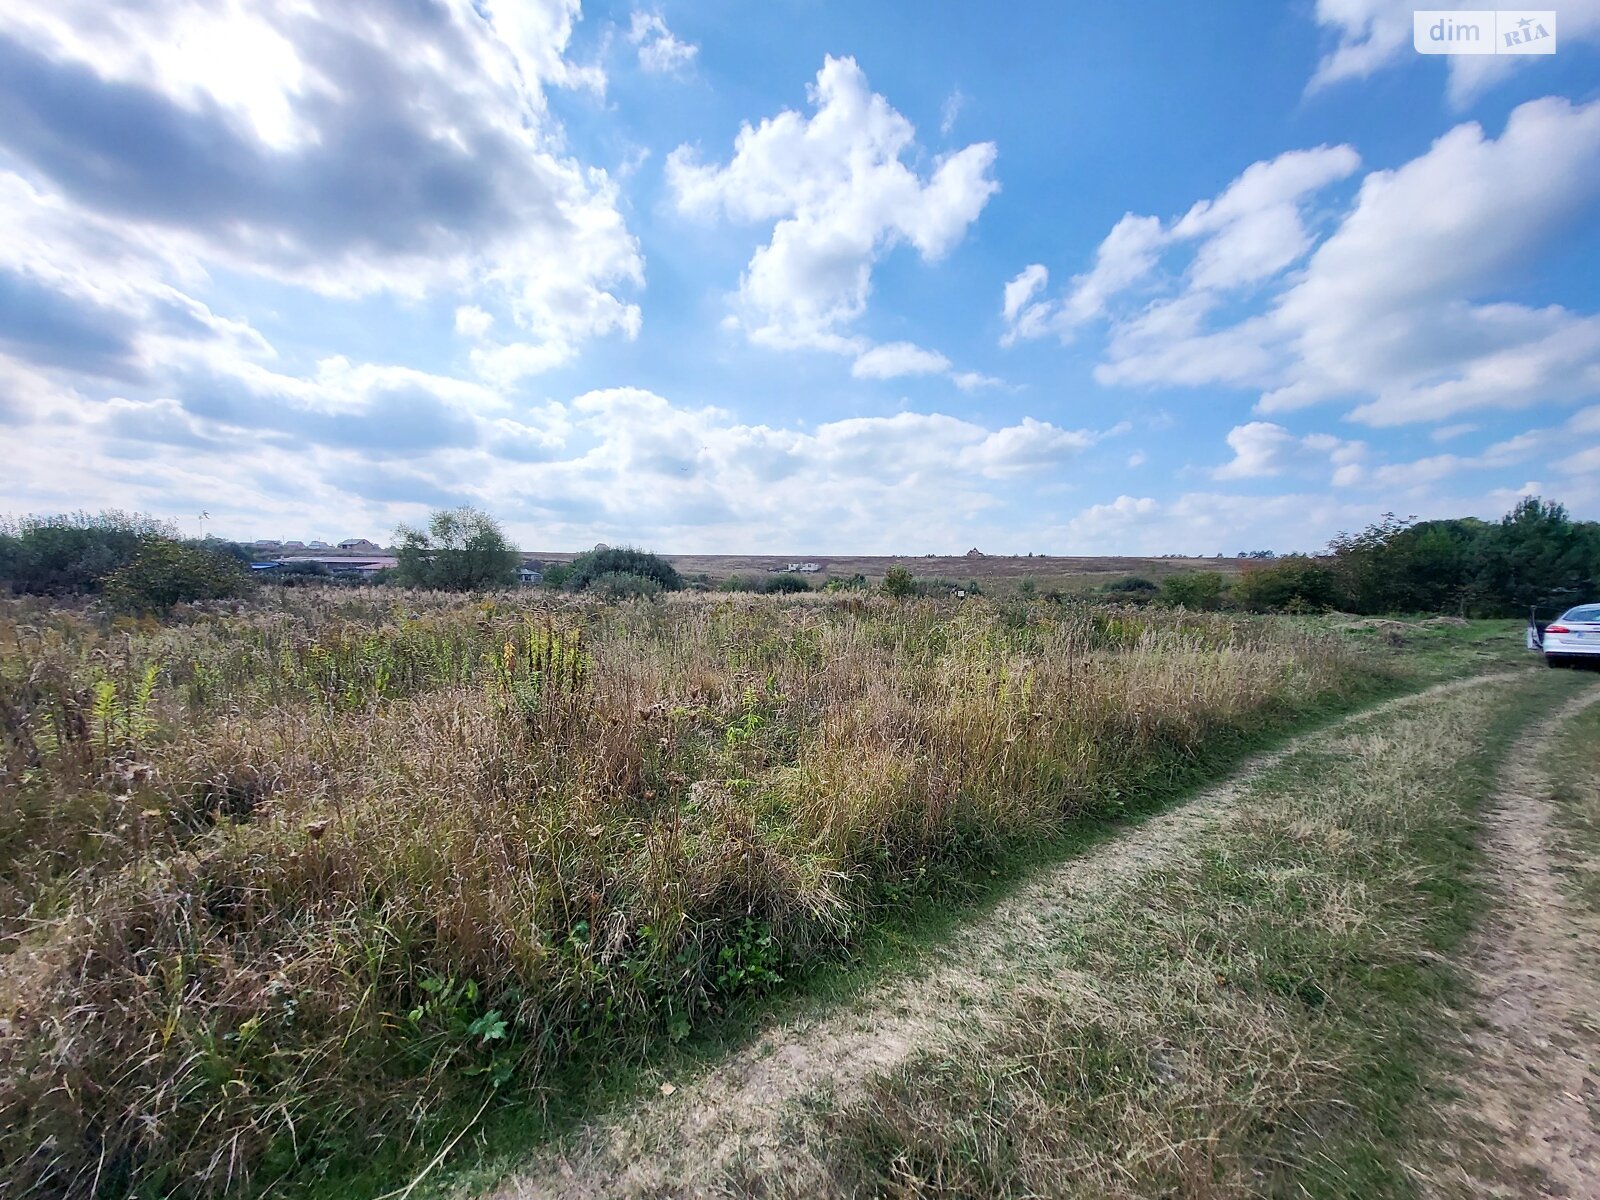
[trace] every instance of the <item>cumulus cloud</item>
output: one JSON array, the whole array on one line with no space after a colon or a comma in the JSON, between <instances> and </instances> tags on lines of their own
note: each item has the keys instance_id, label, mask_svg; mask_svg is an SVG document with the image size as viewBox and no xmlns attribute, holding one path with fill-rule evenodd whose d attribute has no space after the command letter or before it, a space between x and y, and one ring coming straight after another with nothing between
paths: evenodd
<instances>
[{"instance_id":1,"label":"cumulus cloud","mask_svg":"<svg viewBox=\"0 0 1600 1200\"><path fill-rule=\"evenodd\" d=\"M866 311L874 264L897 245L910 244L928 263L938 261L954 247L999 187L991 175L996 152L993 143L977 143L938 158L926 178L904 159L915 145L915 128L880 95L873 93L854 59L828 57L808 91L814 112L810 117L788 110L739 131L731 160L722 165L702 163L695 149L681 145L668 157L667 178L681 212L701 219L772 225L769 240L755 251L739 283L738 318L752 340L779 348L809 347L856 355L869 346L850 326Z\"/></svg>"},{"instance_id":2,"label":"cumulus cloud","mask_svg":"<svg viewBox=\"0 0 1600 1200\"><path fill-rule=\"evenodd\" d=\"M879 345L863 352L853 362L851 374L857 378L888 379L911 375L925 375L942 374L949 370L950 362L945 356L937 352L924 349L908 342L897 342Z\"/></svg>"},{"instance_id":3,"label":"cumulus cloud","mask_svg":"<svg viewBox=\"0 0 1600 1200\"><path fill-rule=\"evenodd\" d=\"M1287 473L1331 473L1335 484L1353 482L1358 476L1359 464L1366 453L1366 446L1360 441L1347 441L1322 432L1297 437L1282 425L1258 421L1235 427L1225 437L1235 456L1231 461L1212 471L1212 477L1219 480L1251 479L1278 476Z\"/></svg>"},{"instance_id":4,"label":"cumulus cloud","mask_svg":"<svg viewBox=\"0 0 1600 1200\"><path fill-rule=\"evenodd\" d=\"M1330 400L1354 401L1353 418L1371 425L1453 420L1479 410L1570 402L1600 392L1600 318L1551 305L1539 307L1492 298L1600 203L1600 101L1583 106L1550 97L1517 107L1496 139L1474 122L1458 125L1410 163L1370 173L1320 242L1304 216L1308 200L1356 170L1357 158L1347 146L1289 153L1251 167L1215 200L1203 201L1166 226L1150 218L1124 218L1102 244L1094 266L1058 299L1043 297L1044 268L1030 268L1007 286L1003 309L1010 338L1070 334L1091 318L1108 322L1107 350L1095 376L1106 384L1237 386L1261 391L1258 411L1271 415ZM1244 294L1265 298L1258 311L1240 317L1231 299ZM1187 262L1167 263L1182 243L1194 246Z\"/></svg>"},{"instance_id":5,"label":"cumulus cloud","mask_svg":"<svg viewBox=\"0 0 1600 1200\"><path fill-rule=\"evenodd\" d=\"M203 280L211 265L272 278L334 296L449 290L474 294L509 319L520 341L544 348L546 361L566 361L591 337L638 331L639 309L619 291L642 283L642 261L606 173L571 159L545 101L546 86L603 88L604 77L564 58L577 0L474 5L463 0L430 0L399 7L370 0L313 8L283 0L224 6L181 0L109 8L88 0L19 0L0 9L0 146L16 169L0 175L0 186L19 204L4 217L10 231L36 246L47 244L59 291L86 290L120 262L137 259L143 276L182 288Z\"/></svg>"},{"instance_id":6,"label":"cumulus cloud","mask_svg":"<svg viewBox=\"0 0 1600 1200\"><path fill-rule=\"evenodd\" d=\"M1001 343L1053 335L1067 342L1081 326L1106 316L1114 300L1154 278L1163 253L1175 246L1192 242L1197 248L1187 271L1187 288L1180 307L1152 313L1146 321L1159 324L1178 318L1189 321L1211 306L1216 295L1273 276L1300 260L1313 245L1300 211L1306 200L1326 186L1355 172L1360 159L1349 146L1323 146L1311 150L1290 152L1252 165L1216 198L1199 202L1180 218L1165 224L1157 217L1126 214L1099 245L1092 269L1073 278L1062 296L1053 299L1041 295L1049 280L1046 267L1033 263L1006 285L1001 312L1007 326Z\"/></svg>"},{"instance_id":7,"label":"cumulus cloud","mask_svg":"<svg viewBox=\"0 0 1600 1200\"><path fill-rule=\"evenodd\" d=\"M647 72L662 74L676 73L690 66L698 55L698 46L683 41L674 36L659 13L636 10L632 15L628 36L629 42L636 47L640 67Z\"/></svg>"},{"instance_id":8,"label":"cumulus cloud","mask_svg":"<svg viewBox=\"0 0 1600 1200\"><path fill-rule=\"evenodd\" d=\"M1412 16L1416 5L1409 0L1316 0L1315 20L1336 37L1335 45L1323 56L1307 87L1313 92L1343 81L1366 78L1377 71L1414 58ZM1460 108L1520 67L1539 60L1515 55L1448 55L1448 97ZM1600 8L1588 0L1549 0L1548 7L1557 13L1557 34L1561 40L1600 40ZM1491 11L1497 6L1488 0L1468 0L1458 7Z\"/></svg>"}]
</instances>

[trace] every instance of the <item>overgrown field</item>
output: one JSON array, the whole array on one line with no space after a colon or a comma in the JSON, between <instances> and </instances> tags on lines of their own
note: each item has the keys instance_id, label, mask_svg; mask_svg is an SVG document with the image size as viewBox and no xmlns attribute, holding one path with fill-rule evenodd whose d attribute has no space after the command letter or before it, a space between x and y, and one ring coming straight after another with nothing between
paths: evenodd
<instances>
[{"instance_id":1,"label":"overgrown field","mask_svg":"<svg viewBox=\"0 0 1600 1200\"><path fill-rule=\"evenodd\" d=\"M1141 801L1183 771L1206 745L1382 684L1384 668L1347 644L1274 620L1013 604L683 596L655 605L290 590L251 606L197 610L181 623L111 623L89 611L10 600L0 610L0 1178L19 1194L214 1194L262 1184L379 1137L403 1137L434 1104L501 1087L527 1092L562 1064L678 1038L791 971L842 953L868 924L1019 846Z\"/></svg>"}]
</instances>

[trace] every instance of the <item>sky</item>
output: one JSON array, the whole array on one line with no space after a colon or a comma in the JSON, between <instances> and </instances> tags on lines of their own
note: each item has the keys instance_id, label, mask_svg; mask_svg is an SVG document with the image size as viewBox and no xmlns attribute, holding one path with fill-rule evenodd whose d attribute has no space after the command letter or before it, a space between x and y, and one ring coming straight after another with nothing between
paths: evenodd
<instances>
[{"instance_id":1,"label":"sky","mask_svg":"<svg viewBox=\"0 0 1600 1200\"><path fill-rule=\"evenodd\" d=\"M1600 519L1600 0L1557 0L1554 55L1419 56L1409 7L1382 0L1099 5L710 0L644 5L524 0L6 0L0 13L0 513L135 510L236 539L376 539L445 505L486 508L524 548L564 550L606 540L670 552L1193 554L1312 550L1381 516L1497 516L1531 493Z\"/></svg>"}]
</instances>

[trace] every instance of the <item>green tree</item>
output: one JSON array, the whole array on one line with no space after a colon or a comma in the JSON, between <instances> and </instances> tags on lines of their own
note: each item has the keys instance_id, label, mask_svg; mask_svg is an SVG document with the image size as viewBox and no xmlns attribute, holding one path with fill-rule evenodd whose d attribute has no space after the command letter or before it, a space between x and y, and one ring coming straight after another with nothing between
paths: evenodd
<instances>
[{"instance_id":1,"label":"green tree","mask_svg":"<svg viewBox=\"0 0 1600 1200\"><path fill-rule=\"evenodd\" d=\"M1560 608L1594 597L1600 572L1600 527L1591 522L1572 522L1563 505L1527 496L1509 512L1487 538L1477 578L1479 596L1503 615L1520 614L1532 606Z\"/></svg>"},{"instance_id":2,"label":"green tree","mask_svg":"<svg viewBox=\"0 0 1600 1200\"><path fill-rule=\"evenodd\" d=\"M472 591L506 587L515 583L519 557L494 519L480 510L465 507L433 511L426 530L401 524L395 531L397 547L396 580L404 585L451 591Z\"/></svg>"},{"instance_id":3,"label":"green tree","mask_svg":"<svg viewBox=\"0 0 1600 1200\"><path fill-rule=\"evenodd\" d=\"M209 550L202 545L163 538L147 538L132 560L110 574L103 583L105 598L114 606L128 612L162 612L179 603L236 597L246 594L253 585L248 570L230 555Z\"/></svg>"}]
</instances>

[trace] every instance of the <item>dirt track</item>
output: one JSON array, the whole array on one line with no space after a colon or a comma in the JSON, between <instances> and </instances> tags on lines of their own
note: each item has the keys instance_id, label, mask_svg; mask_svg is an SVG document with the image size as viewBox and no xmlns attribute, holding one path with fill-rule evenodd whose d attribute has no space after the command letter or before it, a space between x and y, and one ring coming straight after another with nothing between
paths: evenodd
<instances>
[{"instance_id":1,"label":"dirt track","mask_svg":"<svg viewBox=\"0 0 1600 1200\"><path fill-rule=\"evenodd\" d=\"M1600 686L1579 695L1517 747L1501 768L1486 846L1498 894L1493 912L1474 949L1473 968L1482 1001L1480 1030L1473 1036L1470 1067L1462 1076L1464 1124L1479 1128L1483 1158L1472 1157L1443 1180L1474 1195L1600 1197L1600 1065L1594 1054L1600 1043L1600 922L1572 905L1559 878L1549 800L1550 785L1538 766L1554 738L1583 709L1600 702Z\"/></svg>"}]
</instances>

